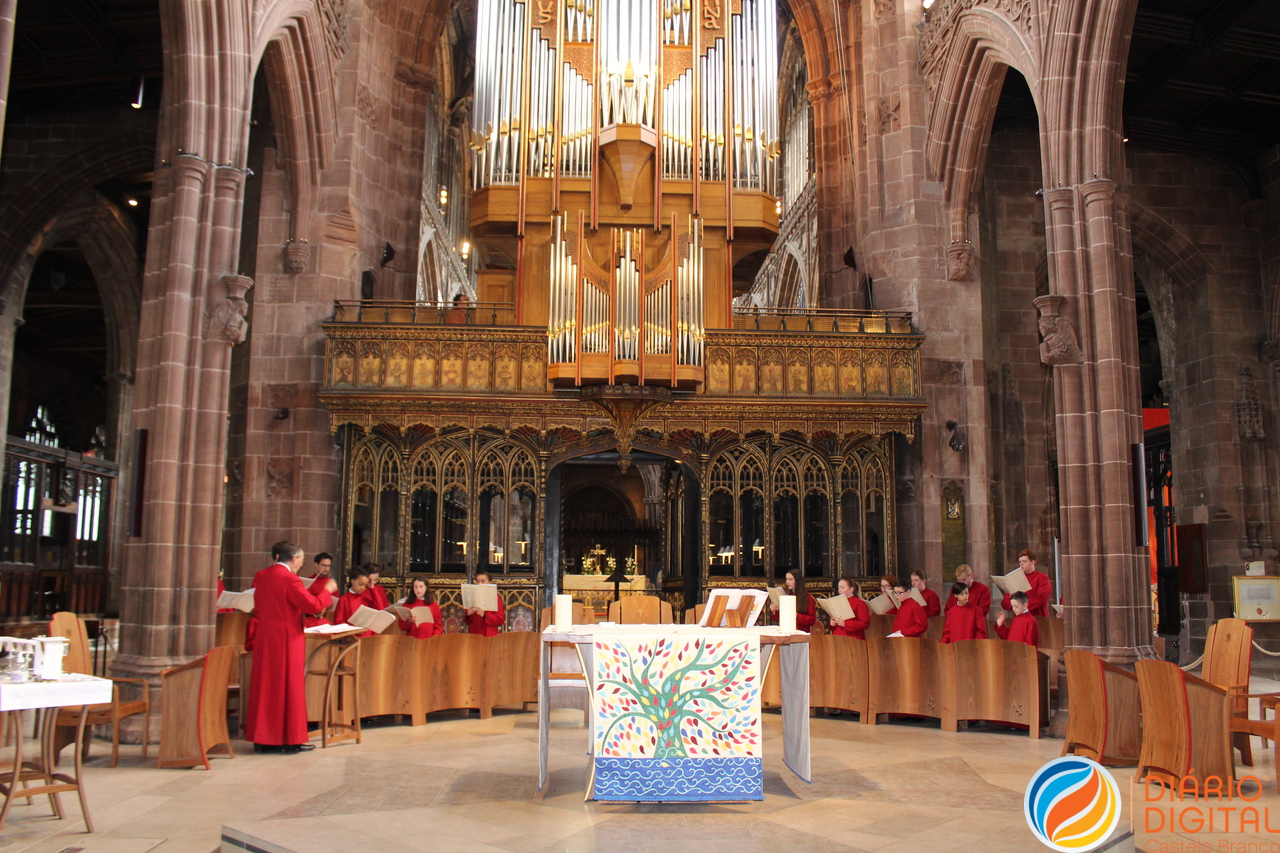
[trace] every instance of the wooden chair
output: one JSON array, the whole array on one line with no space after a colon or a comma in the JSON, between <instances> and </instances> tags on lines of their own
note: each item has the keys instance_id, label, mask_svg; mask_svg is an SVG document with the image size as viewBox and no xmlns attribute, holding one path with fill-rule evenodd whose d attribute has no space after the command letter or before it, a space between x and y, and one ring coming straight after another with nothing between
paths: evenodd
<instances>
[{"instance_id":1,"label":"wooden chair","mask_svg":"<svg viewBox=\"0 0 1280 853\"><path fill-rule=\"evenodd\" d=\"M955 674L942 680L943 694L941 726L944 731L957 732L959 720L981 720L1028 727L1030 738L1039 739L1040 727L1047 722L1047 710L1041 700L1041 658L1036 649L1028 644L997 639L975 639L948 644L952 661L948 665Z\"/></svg>"},{"instance_id":2,"label":"wooden chair","mask_svg":"<svg viewBox=\"0 0 1280 853\"><path fill-rule=\"evenodd\" d=\"M1064 652L1069 702L1068 728L1062 755L1074 754L1089 758L1103 764L1134 765L1138 762L1141 745L1141 707L1137 677L1132 673L1111 664L1089 651L1074 648Z\"/></svg>"},{"instance_id":3,"label":"wooden chair","mask_svg":"<svg viewBox=\"0 0 1280 853\"><path fill-rule=\"evenodd\" d=\"M572 617L574 625L590 625L595 623L594 609L586 605L575 601L572 606ZM552 624L553 614L551 607L543 607L538 630L544 630Z\"/></svg>"},{"instance_id":4,"label":"wooden chair","mask_svg":"<svg viewBox=\"0 0 1280 853\"><path fill-rule=\"evenodd\" d=\"M877 715L895 713L945 719L948 712L944 705L955 693L955 672L953 644L944 644L921 637L868 640L868 712L862 719L869 724L875 724Z\"/></svg>"},{"instance_id":5,"label":"wooden chair","mask_svg":"<svg viewBox=\"0 0 1280 853\"><path fill-rule=\"evenodd\" d=\"M1248 720L1248 699L1252 653L1253 629L1245 620L1233 618L1221 619L1210 627L1207 635L1201 677L1206 681L1233 692L1233 715ZM1240 750L1242 764L1253 766L1251 744L1247 734L1239 733L1233 737L1233 746Z\"/></svg>"},{"instance_id":6,"label":"wooden chair","mask_svg":"<svg viewBox=\"0 0 1280 853\"><path fill-rule=\"evenodd\" d=\"M616 601L610 603L608 612L610 621L620 624L670 624L674 621L672 608L670 604L652 595L633 595L623 597Z\"/></svg>"},{"instance_id":7,"label":"wooden chair","mask_svg":"<svg viewBox=\"0 0 1280 853\"><path fill-rule=\"evenodd\" d=\"M699 604L692 608L686 609L685 614L685 623L694 625L698 624L705 609L706 604Z\"/></svg>"},{"instance_id":8,"label":"wooden chair","mask_svg":"<svg viewBox=\"0 0 1280 853\"><path fill-rule=\"evenodd\" d=\"M148 683L144 679L110 678L114 684L111 703L89 706L86 710L85 726L110 725L112 732L112 750L111 767L118 766L120 722L133 715L143 714L142 758L148 758L150 710ZM67 656L64 660L64 671L92 675L92 669L86 630L82 620L74 613L62 611L54 614L49 624L49 635L65 637L69 640ZM54 742L55 764L58 754L67 745L74 742L80 714L80 709L60 709L56 717L55 726L58 730ZM141 692L139 699L125 701L120 697L121 685L136 685ZM91 738L85 737L82 755L87 758Z\"/></svg>"},{"instance_id":9,"label":"wooden chair","mask_svg":"<svg viewBox=\"0 0 1280 853\"><path fill-rule=\"evenodd\" d=\"M215 631L215 646L243 646L245 643L248 624L252 615L239 610L216 614Z\"/></svg>"},{"instance_id":10,"label":"wooden chair","mask_svg":"<svg viewBox=\"0 0 1280 853\"><path fill-rule=\"evenodd\" d=\"M1235 778L1231 749L1231 713L1234 696L1225 689L1185 673L1175 664L1163 661L1138 660L1135 665L1142 710L1142 742L1136 778L1142 780L1151 777L1171 786L1179 786L1184 778L1193 778L1201 787L1213 776L1223 788Z\"/></svg>"},{"instance_id":11,"label":"wooden chair","mask_svg":"<svg viewBox=\"0 0 1280 853\"><path fill-rule=\"evenodd\" d=\"M235 757L227 725L227 689L233 663L238 656L237 648L229 646L218 646L204 656L183 666L162 671L160 675L162 699L160 739L157 768L202 766L209 770L208 756L215 750L229 757Z\"/></svg>"}]
</instances>

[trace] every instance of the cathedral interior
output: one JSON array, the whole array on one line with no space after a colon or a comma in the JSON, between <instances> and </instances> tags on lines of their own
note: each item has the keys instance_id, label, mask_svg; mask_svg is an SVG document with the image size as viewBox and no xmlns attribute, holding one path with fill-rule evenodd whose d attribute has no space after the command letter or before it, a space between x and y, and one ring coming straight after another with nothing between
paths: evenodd
<instances>
[{"instance_id":1,"label":"cathedral interior","mask_svg":"<svg viewBox=\"0 0 1280 853\"><path fill-rule=\"evenodd\" d=\"M1235 612L1234 581L1251 563L1280 576L1280 425L1280 7L1254 0L853 0L654 0L107 0L0 6L7 90L0 164L0 406L8 425L0 523L0 633L27 633L58 609L119 623L116 674L146 678L209 649L217 580L243 588L280 538L334 554L335 575L372 561L393 589L424 577L457 627L461 584L487 571L503 590L509 629L530 629L556 592L601 596L616 571L683 611L716 587L774 585L789 571L826 590L844 575L877 592L880 576L922 570L939 590L967 563L981 580L1008 572L1027 548L1053 580L1068 643L1120 663L1160 655L1186 664L1200 654L1208 625ZM1254 622L1259 647L1280 652L1280 626Z\"/></svg>"}]
</instances>

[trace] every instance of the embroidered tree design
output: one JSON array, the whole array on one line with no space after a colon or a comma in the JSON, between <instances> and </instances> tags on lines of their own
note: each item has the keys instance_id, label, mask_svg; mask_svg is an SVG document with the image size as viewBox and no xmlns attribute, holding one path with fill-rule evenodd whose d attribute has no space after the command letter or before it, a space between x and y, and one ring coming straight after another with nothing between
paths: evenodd
<instances>
[{"instance_id":1,"label":"embroidered tree design","mask_svg":"<svg viewBox=\"0 0 1280 853\"><path fill-rule=\"evenodd\" d=\"M597 737L598 754L609 756L667 758L757 755L760 738L758 710L758 646L740 639L665 638L639 643L628 649L618 641L598 643L596 695L599 725L604 727Z\"/></svg>"}]
</instances>

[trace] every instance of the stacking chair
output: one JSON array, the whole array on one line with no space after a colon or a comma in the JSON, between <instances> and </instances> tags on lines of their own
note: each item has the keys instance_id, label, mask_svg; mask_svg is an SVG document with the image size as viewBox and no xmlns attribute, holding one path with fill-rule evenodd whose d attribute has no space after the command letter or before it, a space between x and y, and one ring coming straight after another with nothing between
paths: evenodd
<instances>
[{"instance_id":1,"label":"stacking chair","mask_svg":"<svg viewBox=\"0 0 1280 853\"><path fill-rule=\"evenodd\" d=\"M1064 652L1069 702L1068 728L1062 755L1074 754L1089 758L1103 764L1134 765L1138 763L1141 740L1141 707L1137 677L1132 673L1111 664L1089 651L1074 648Z\"/></svg>"},{"instance_id":2,"label":"stacking chair","mask_svg":"<svg viewBox=\"0 0 1280 853\"><path fill-rule=\"evenodd\" d=\"M609 604L609 621L621 624L670 624L674 621L671 605L653 595L635 595L623 597Z\"/></svg>"},{"instance_id":3,"label":"stacking chair","mask_svg":"<svg viewBox=\"0 0 1280 853\"><path fill-rule=\"evenodd\" d=\"M1201 677L1206 681L1233 692L1233 716L1248 719L1248 698L1252 652L1253 629L1245 620L1229 618L1220 620L1210 627L1207 635ZM1249 767L1253 765L1251 746L1248 734L1240 732L1233 735L1233 746L1240 750L1242 763Z\"/></svg>"},{"instance_id":4,"label":"stacking chair","mask_svg":"<svg viewBox=\"0 0 1280 853\"><path fill-rule=\"evenodd\" d=\"M694 625L698 624L705 609L706 604L699 604L685 611L685 623Z\"/></svg>"},{"instance_id":5,"label":"stacking chair","mask_svg":"<svg viewBox=\"0 0 1280 853\"><path fill-rule=\"evenodd\" d=\"M112 702L87 707L85 726L110 725L112 730L112 751L111 768L118 765L120 722L130 716L143 714L142 758L147 758L149 743L149 720L150 716L149 685L144 679L111 678L114 683ZM68 641L68 654L64 662L64 669L69 672L92 675L87 636L83 621L74 613L62 611L54 614L49 624L49 635L66 637ZM67 745L73 743L81 711L77 709L59 709L56 719L55 756ZM141 691L140 698L127 701L120 697L121 684L136 684ZM91 738L85 737L83 755L87 757Z\"/></svg>"},{"instance_id":6,"label":"stacking chair","mask_svg":"<svg viewBox=\"0 0 1280 853\"><path fill-rule=\"evenodd\" d=\"M1142 780L1151 777L1177 788L1185 778L1193 778L1201 788L1209 778L1216 777L1219 783L1234 782L1235 776L1231 747L1233 692L1183 672L1177 665L1166 661L1138 660L1135 665L1142 710L1142 741L1136 778Z\"/></svg>"},{"instance_id":7,"label":"stacking chair","mask_svg":"<svg viewBox=\"0 0 1280 853\"><path fill-rule=\"evenodd\" d=\"M238 657L237 647L219 645L204 656L183 666L161 672L161 731L157 768L202 766L209 770L208 755L216 751L229 757L234 757L227 725L227 690L233 663Z\"/></svg>"}]
</instances>

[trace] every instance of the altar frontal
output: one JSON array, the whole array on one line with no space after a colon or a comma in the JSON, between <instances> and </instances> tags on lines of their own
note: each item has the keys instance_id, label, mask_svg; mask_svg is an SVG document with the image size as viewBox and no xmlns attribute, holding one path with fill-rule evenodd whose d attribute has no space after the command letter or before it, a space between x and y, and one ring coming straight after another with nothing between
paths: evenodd
<instances>
[{"instance_id":1,"label":"altar frontal","mask_svg":"<svg viewBox=\"0 0 1280 853\"><path fill-rule=\"evenodd\" d=\"M726 636L723 631L710 630L698 633L667 636L636 634L595 637L593 713L594 797L601 800L650 801L762 800L761 687L765 665L758 636Z\"/></svg>"}]
</instances>

